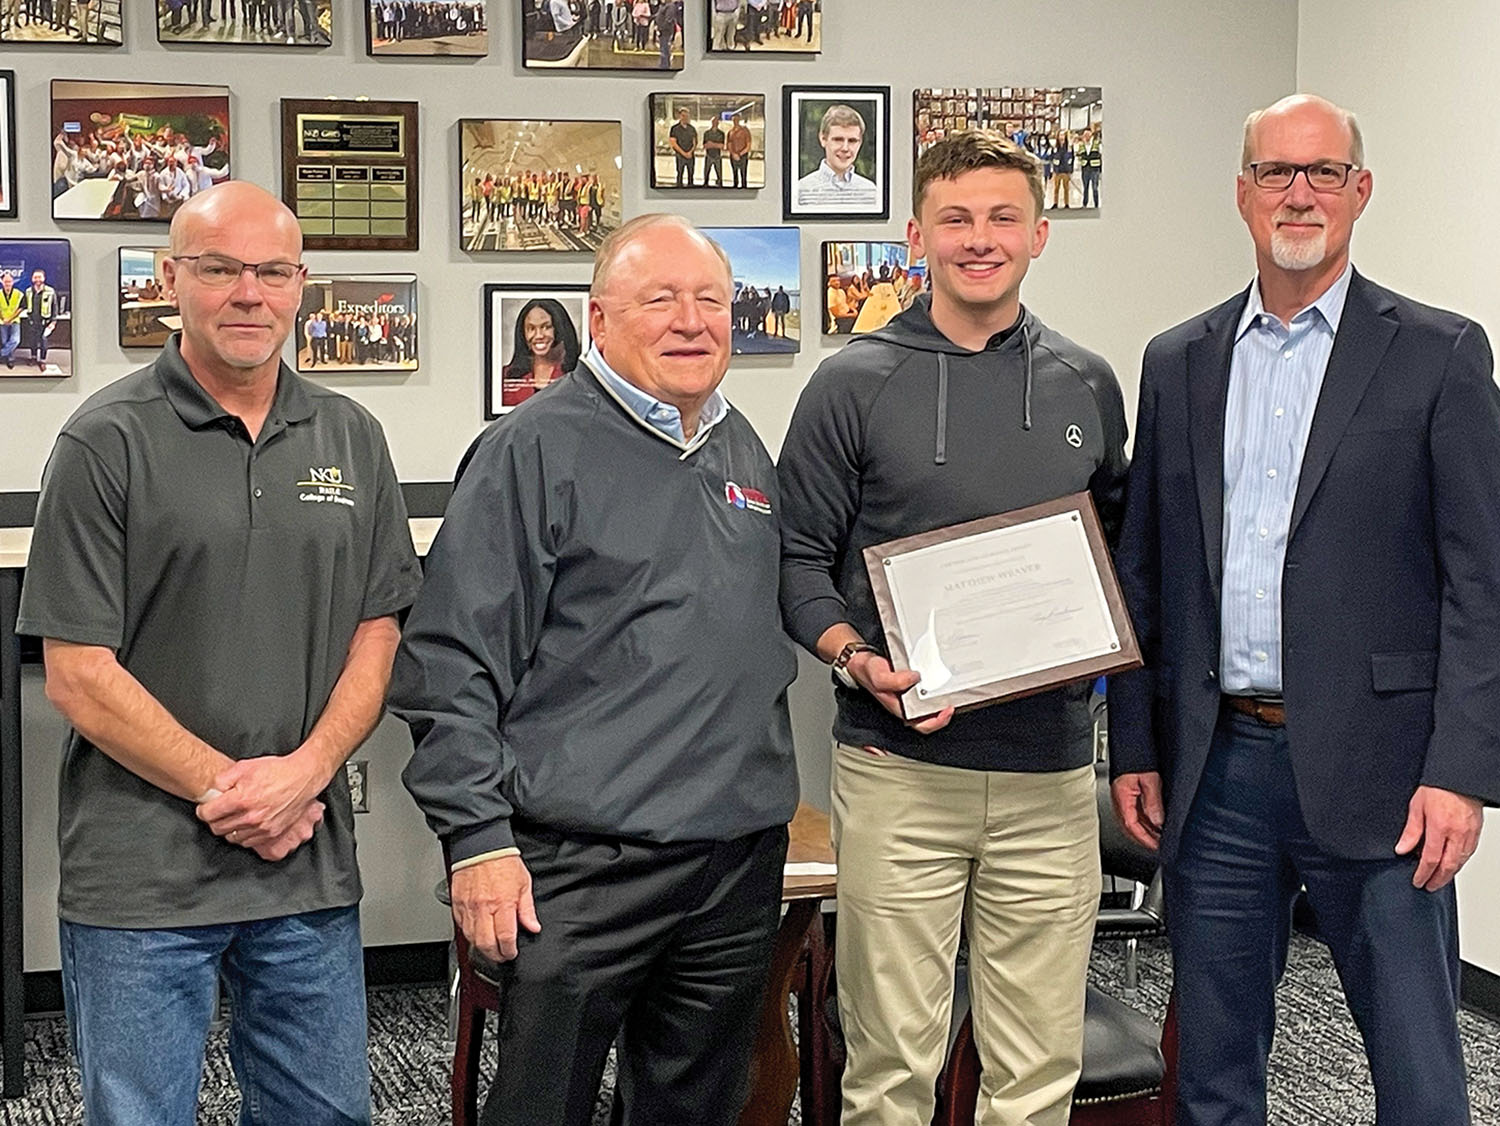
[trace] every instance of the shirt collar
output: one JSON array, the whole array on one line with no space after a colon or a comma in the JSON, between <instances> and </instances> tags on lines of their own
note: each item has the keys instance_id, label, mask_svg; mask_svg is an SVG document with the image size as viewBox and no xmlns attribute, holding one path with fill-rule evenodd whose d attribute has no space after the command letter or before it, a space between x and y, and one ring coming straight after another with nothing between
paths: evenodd
<instances>
[{"instance_id":1,"label":"shirt collar","mask_svg":"<svg viewBox=\"0 0 1500 1126\"><path fill-rule=\"evenodd\" d=\"M583 359L603 388L637 420L651 431L687 453L697 449L706 438L711 428L726 417L730 408L724 397L716 388L701 408L698 429L691 443L685 440L680 411L673 405L657 399L619 375L606 361L597 346L591 343Z\"/></svg>"},{"instance_id":2,"label":"shirt collar","mask_svg":"<svg viewBox=\"0 0 1500 1126\"><path fill-rule=\"evenodd\" d=\"M1337 333L1352 277L1352 259L1339 276L1318 298L1292 318L1293 323L1310 310L1316 310L1332 333ZM1258 275L1250 288L1249 297L1234 334L1237 343L1251 327L1260 324L1263 317L1279 322L1274 316L1266 312L1262 300Z\"/></svg>"},{"instance_id":3,"label":"shirt collar","mask_svg":"<svg viewBox=\"0 0 1500 1126\"><path fill-rule=\"evenodd\" d=\"M200 429L231 416L203 387L191 373L180 353L180 333L172 333L155 364L155 370L168 400L187 426L193 429ZM302 380L282 362L279 372L277 389L269 416L290 423L304 421L314 414L313 402Z\"/></svg>"},{"instance_id":4,"label":"shirt collar","mask_svg":"<svg viewBox=\"0 0 1500 1126\"><path fill-rule=\"evenodd\" d=\"M842 174L835 172L825 158L819 166L830 181L837 184L851 184L854 174L854 169L853 165Z\"/></svg>"}]
</instances>

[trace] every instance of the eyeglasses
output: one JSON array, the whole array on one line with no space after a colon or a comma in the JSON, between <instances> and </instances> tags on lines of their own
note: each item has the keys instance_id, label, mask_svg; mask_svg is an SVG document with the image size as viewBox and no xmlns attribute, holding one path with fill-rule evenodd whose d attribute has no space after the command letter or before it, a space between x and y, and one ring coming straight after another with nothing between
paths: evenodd
<instances>
[{"instance_id":1,"label":"eyeglasses","mask_svg":"<svg viewBox=\"0 0 1500 1126\"><path fill-rule=\"evenodd\" d=\"M283 288L290 285L305 273L306 265L284 261L273 261L258 263L246 263L231 257L214 254L173 256L174 261L192 263L192 268L199 281L211 288L227 288L236 284L245 270L251 270L261 284L271 288Z\"/></svg>"},{"instance_id":2,"label":"eyeglasses","mask_svg":"<svg viewBox=\"0 0 1500 1126\"><path fill-rule=\"evenodd\" d=\"M1284 190L1290 187L1298 174L1304 174L1308 184L1314 191L1329 192L1341 189L1346 185L1351 172L1361 166L1350 162L1328 161L1324 160L1308 164L1299 164L1277 161L1254 162L1245 166L1251 173L1255 184L1261 188L1271 190Z\"/></svg>"}]
</instances>

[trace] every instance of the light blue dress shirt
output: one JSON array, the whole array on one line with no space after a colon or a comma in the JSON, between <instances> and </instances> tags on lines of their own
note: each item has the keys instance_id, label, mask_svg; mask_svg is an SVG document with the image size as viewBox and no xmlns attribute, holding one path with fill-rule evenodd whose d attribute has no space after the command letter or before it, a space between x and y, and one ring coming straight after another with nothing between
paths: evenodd
<instances>
[{"instance_id":1,"label":"light blue dress shirt","mask_svg":"<svg viewBox=\"0 0 1500 1126\"><path fill-rule=\"evenodd\" d=\"M595 373L604 389L645 425L686 452L696 449L706 438L710 430L728 414L730 407L723 395L716 389L705 402L700 412L698 428L691 442L686 439L679 409L675 406L657 399L623 378L610 367L596 345L591 344L582 361Z\"/></svg>"},{"instance_id":2,"label":"light blue dress shirt","mask_svg":"<svg viewBox=\"0 0 1500 1126\"><path fill-rule=\"evenodd\" d=\"M1288 327L1263 307L1257 278L1237 327L1231 363L1224 433L1224 500L1220 675L1225 693L1278 696L1282 693L1282 575L1292 510L1311 424L1348 291L1352 265L1316 301L1293 317Z\"/></svg>"}]
</instances>

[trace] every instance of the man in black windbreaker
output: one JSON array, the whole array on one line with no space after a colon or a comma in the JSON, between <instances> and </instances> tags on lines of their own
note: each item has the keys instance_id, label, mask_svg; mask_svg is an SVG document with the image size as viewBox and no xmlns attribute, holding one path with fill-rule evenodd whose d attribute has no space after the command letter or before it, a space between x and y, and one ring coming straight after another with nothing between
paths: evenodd
<instances>
[{"instance_id":1,"label":"man in black windbreaker","mask_svg":"<svg viewBox=\"0 0 1500 1126\"><path fill-rule=\"evenodd\" d=\"M917 163L909 241L927 261L932 293L821 365L797 404L779 463L783 531L781 607L791 637L832 665L838 681L832 790L834 835L839 864L838 995L849 1057L843 1080L843 1126L924 1122L932 1119L935 1081L946 1051L960 921L967 919L976 1038L983 1066L979 1122L1064 1126L1081 1063L1085 978L1100 884L1088 684L1073 685L954 717L950 709L913 725L902 720L898 698L919 676L892 671L861 552L867 546L1090 489L1110 536L1119 528L1126 463L1122 396L1109 364L1046 327L1020 303L1020 283L1047 240L1041 166L1035 157L999 134L965 131L935 144Z\"/></svg>"},{"instance_id":2,"label":"man in black windbreaker","mask_svg":"<svg viewBox=\"0 0 1500 1126\"><path fill-rule=\"evenodd\" d=\"M734 1126L743 1104L748 1058L779 916L783 865L798 786L785 693L797 666L777 613L779 546L775 468L751 425L717 391L730 359L731 268L723 250L678 216L649 214L623 225L600 246L589 303L591 347L576 368L490 427L470 450L434 546L393 676L392 709L411 725L417 748L403 779L448 849L455 918L479 956L478 971L501 986L499 1065L483 1114L484 1126L589 1126L609 1045L620 1035L615 1123L621 1126Z\"/></svg>"}]
</instances>

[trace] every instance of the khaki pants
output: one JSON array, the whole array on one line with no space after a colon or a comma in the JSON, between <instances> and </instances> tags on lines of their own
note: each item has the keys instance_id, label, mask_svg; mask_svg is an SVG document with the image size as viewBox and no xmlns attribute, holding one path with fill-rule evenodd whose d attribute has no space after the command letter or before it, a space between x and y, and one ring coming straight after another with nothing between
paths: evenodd
<instances>
[{"instance_id":1,"label":"khaki pants","mask_svg":"<svg viewBox=\"0 0 1500 1126\"><path fill-rule=\"evenodd\" d=\"M969 940L971 1006L983 1074L976 1119L979 1126L1065 1126L1081 1065L1086 975L1101 883L1093 767L1053 773L986 772L939 766L835 743L832 781L832 827L839 868L836 958L840 1012L847 1047L842 1126L926 1126L934 1112L935 1084L945 1059L951 1015L955 957L963 921Z\"/></svg>"}]
</instances>

